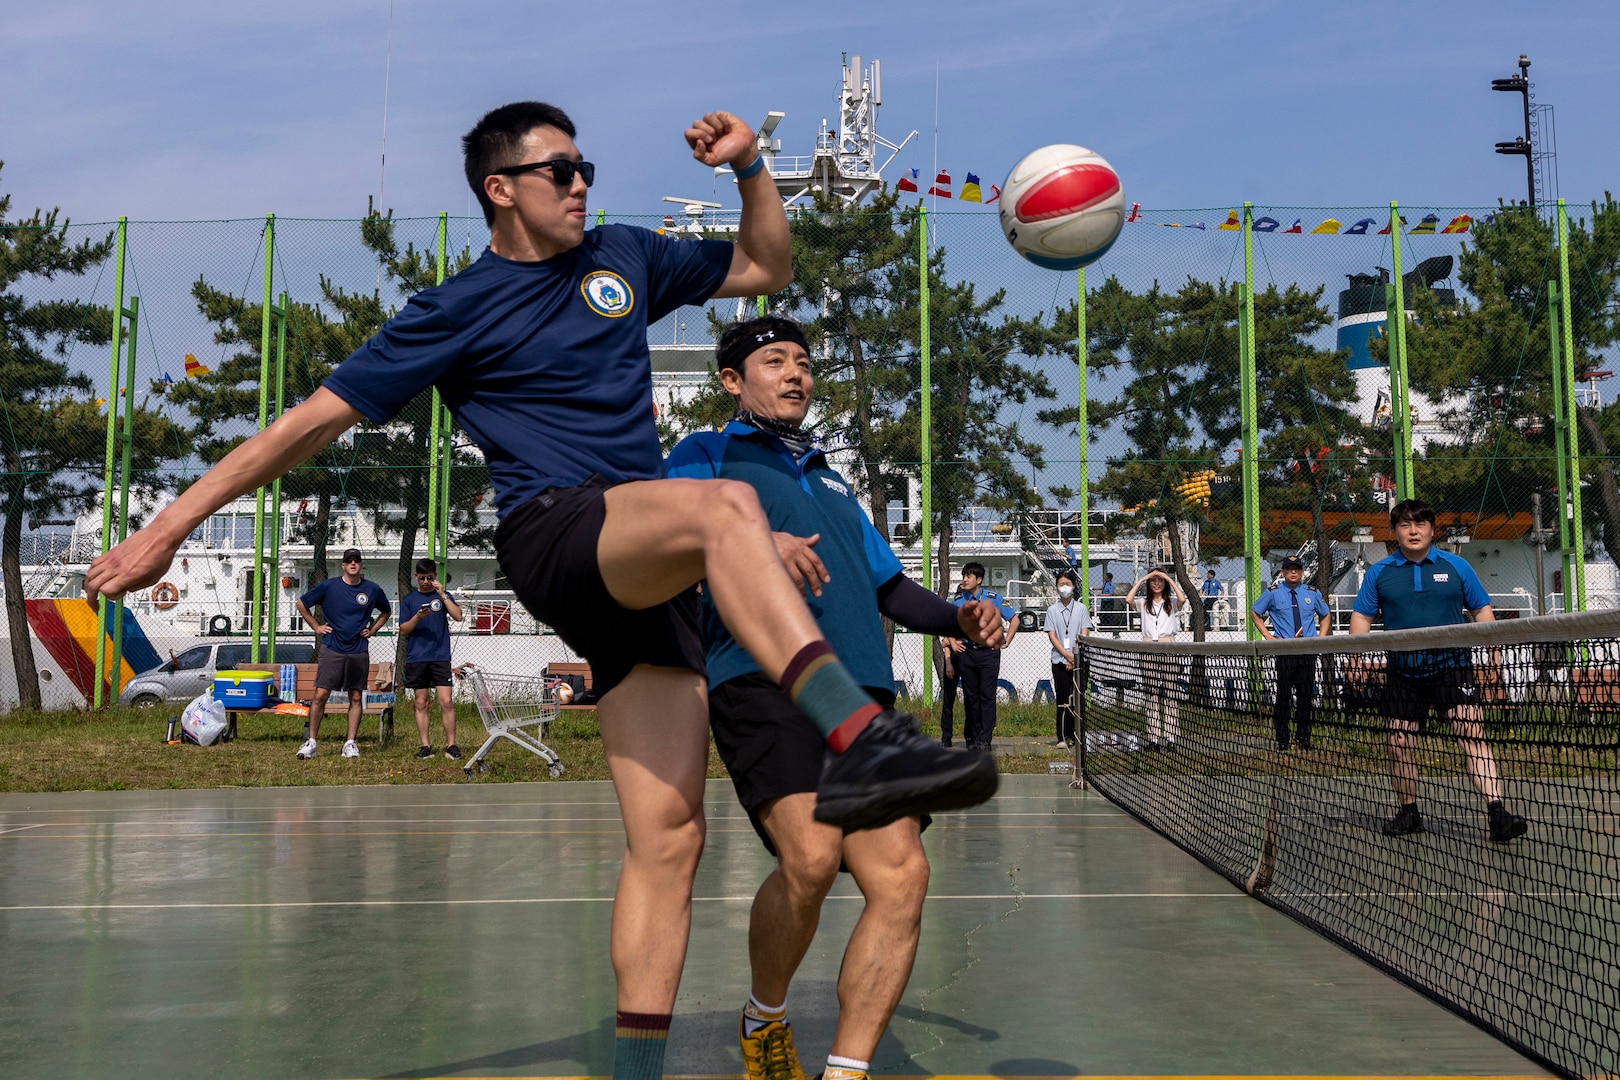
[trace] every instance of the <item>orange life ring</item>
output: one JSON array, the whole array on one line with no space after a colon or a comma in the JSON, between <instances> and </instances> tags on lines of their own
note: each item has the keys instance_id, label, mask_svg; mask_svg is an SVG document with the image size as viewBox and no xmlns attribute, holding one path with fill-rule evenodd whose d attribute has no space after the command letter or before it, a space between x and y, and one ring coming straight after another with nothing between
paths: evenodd
<instances>
[{"instance_id":1,"label":"orange life ring","mask_svg":"<svg viewBox=\"0 0 1620 1080\"><path fill-rule=\"evenodd\" d=\"M176 606L180 598L179 590L172 582L163 581L152 587L150 591L150 598L154 608L161 610L167 610Z\"/></svg>"}]
</instances>

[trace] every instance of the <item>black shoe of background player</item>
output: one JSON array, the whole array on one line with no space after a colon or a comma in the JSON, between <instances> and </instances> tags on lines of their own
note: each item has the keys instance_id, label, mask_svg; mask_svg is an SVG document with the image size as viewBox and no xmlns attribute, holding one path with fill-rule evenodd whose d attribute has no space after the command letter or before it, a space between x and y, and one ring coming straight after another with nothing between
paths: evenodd
<instances>
[{"instance_id":1,"label":"black shoe of background player","mask_svg":"<svg viewBox=\"0 0 1620 1080\"><path fill-rule=\"evenodd\" d=\"M1489 807L1489 833L1491 841L1500 842L1507 842L1526 834L1528 826L1525 818L1507 811L1501 802L1493 802Z\"/></svg>"},{"instance_id":2,"label":"black shoe of background player","mask_svg":"<svg viewBox=\"0 0 1620 1080\"><path fill-rule=\"evenodd\" d=\"M922 733L914 717L885 708L841 755L828 753L818 788L814 820L850 830L880 827L906 816L971 807L986 801L995 794L999 781L994 759L988 755L954 753Z\"/></svg>"},{"instance_id":3,"label":"black shoe of background player","mask_svg":"<svg viewBox=\"0 0 1620 1080\"><path fill-rule=\"evenodd\" d=\"M1422 816L1415 803L1402 805L1396 815L1382 826L1382 832L1389 836L1404 836L1424 831Z\"/></svg>"},{"instance_id":4,"label":"black shoe of background player","mask_svg":"<svg viewBox=\"0 0 1620 1080\"><path fill-rule=\"evenodd\" d=\"M953 746L953 739L949 736L943 736L940 741L942 747L949 748Z\"/></svg>"}]
</instances>

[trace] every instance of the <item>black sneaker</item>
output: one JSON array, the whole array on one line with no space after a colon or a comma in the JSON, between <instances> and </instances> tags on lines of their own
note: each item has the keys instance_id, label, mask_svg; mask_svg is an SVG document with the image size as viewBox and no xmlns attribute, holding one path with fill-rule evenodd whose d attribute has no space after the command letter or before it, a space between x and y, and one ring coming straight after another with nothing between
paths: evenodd
<instances>
[{"instance_id":1,"label":"black sneaker","mask_svg":"<svg viewBox=\"0 0 1620 1080\"><path fill-rule=\"evenodd\" d=\"M1382 832L1389 836L1403 836L1425 831L1421 815L1415 803L1402 805L1396 815L1382 826Z\"/></svg>"},{"instance_id":2,"label":"black sneaker","mask_svg":"<svg viewBox=\"0 0 1620 1080\"><path fill-rule=\"evenodd\" d=\"M450 744L444 752L444 756L449 759L458 761L464 759L464 754L457 744Z\"/></svg>"},{"instance_id":3,"label":"black sneaker","mask_svg":"<svg viewBox=\"0 0 1620 1080\"><path fill-rule=\"evenodd\" d=\"M970 807L985 802L995 794L999 781L994 759L990 755L955 754L922 734L914 717L885 708L842 754L828 754L818 788L815 820L850 830L880 827L905 816Z\"/></svg>"},{"instance_id":4,"label":"black sneaker","mask_svg":"<svg viewBox=\"0 0 1620 1080\"><path fill-rule=\"evenodd\" d=\"M1526 834L1528 826L1525 818L1519 815L1510 813L1501 804L1493 804L1489 810L1489 833L1491 841L1500 842L1507 842Z\"/></svg>"},{"instance_id":5,"label":"black sneaker","mask_svg":"<svg viewBox=\"0 0 1620 1080\"><path fill-rule=\"evenodd\" d=\"M953 743L952 737L948 736L941 737L941 746L948 748L952 747Z\"/></svg>"},{"instance_id":6,"label":"black sneaker","mask_svg":"<svg viewBox=\"0 0 1620 1080\"><path fill-rule=\"evenodd\" d=\"M431 758L434 756L434 749L429 745L424 745L419 747L413 756L419 760Z\"/></svg>"}]
</instances>

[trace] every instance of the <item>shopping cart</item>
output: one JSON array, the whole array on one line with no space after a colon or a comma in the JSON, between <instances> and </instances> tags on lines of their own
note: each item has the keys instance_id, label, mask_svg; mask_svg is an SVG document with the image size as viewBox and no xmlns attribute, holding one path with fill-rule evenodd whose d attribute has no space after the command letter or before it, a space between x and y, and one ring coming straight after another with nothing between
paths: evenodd
<instances>
[{"instance_id":1,"label":"shopping cart","mask_svg":"<svg viewBox=\"0 0 1620 1080\"><path fill-rule=\"evenodd\" d=\"M541 741L547 724L557 717L560 680L550 678L543 667L539 675L514 675L493 673L468 663L455 672L466 684L476 704L480 719L489 736L463 767L468 776L489 771L486 756L497 741L504 738L540 757L548 763L550 777L559 777L566 771L557 753ZM524 732L523 728L534 728L533 735Z\"/></svg>"}]
</instances>

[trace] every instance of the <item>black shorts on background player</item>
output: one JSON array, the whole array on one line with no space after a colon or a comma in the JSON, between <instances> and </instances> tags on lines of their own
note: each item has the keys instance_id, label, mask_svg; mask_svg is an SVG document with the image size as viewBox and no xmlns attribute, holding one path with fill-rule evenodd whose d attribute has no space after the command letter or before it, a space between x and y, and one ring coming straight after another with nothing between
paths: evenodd
<instances>
[{"instance_id":1,"label":"black shorts on background player","mask_svg":"<svg viewBox=\"0 0 1620 1080\"><path fill-rule=\"evenodd\" d=\"M453 684L451 662L447 660L408 662L404 665L404 679L402 685L404 689L431 689L441 686L449 686Z\"/></svg>"},{"instance_id":2,"label":"black shorts on background player","mask_svg":"<svg viewBox=\"0 0 1620 1080\"><path fill-rule=\"evenodd\" d=\"M688 590L670 600L649 608L636 610L621 607L605 586L597 561L598 540L605 520L605 491L612 484L594 476L581 486L549 489L507 514L496 531L495 548L501 569L522 605L590 664L594 691L600 698L625 679L636 664L689 669L701 675L705 672L705 655L695 590Z\"/></svg>"},{"instance_id":3,"label":"black shorts on background player","mask_svg":"<svg viewBox=\"0 0 1620 1080\"><path fill-rule=\"evenodd\" d=\"M823 768L824 740L812 721L800 711L772 680L757 672L728 680L710 690L710 723L718 753L726 765L741 805L771 856L779 855L762 822L759 811L767 802L790 795L816 792ZM867 686L866 692L885 708L893 706L894 693ZM922 819L925 828L929 820L926 814Z\"/></svg>"},{"instance_id":4,"label":"black shorts on background player","mask_svg":"<svg viewBox=\"0 0 1620 1080\"><path fill-rule=\"evenodd\" d=\"M1437 713L1448 721L1453 710L1463 706L1479 706L1480 700L1471 664L1440 668L1430 675L1415 677L1388 671L1383 700L1383 712L1386 717L1411 723L1421 732L1431 715Z\"/></svg>"}]
</instances>

